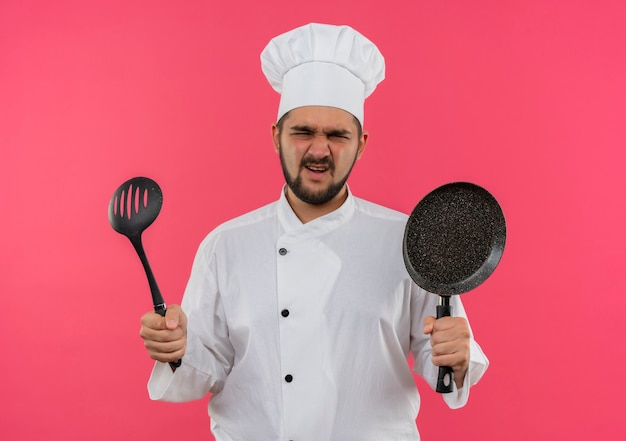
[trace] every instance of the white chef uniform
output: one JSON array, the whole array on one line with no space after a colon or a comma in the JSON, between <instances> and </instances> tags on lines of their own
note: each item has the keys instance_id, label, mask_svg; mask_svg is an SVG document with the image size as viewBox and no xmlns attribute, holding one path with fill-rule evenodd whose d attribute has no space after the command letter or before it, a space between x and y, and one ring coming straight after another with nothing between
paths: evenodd
<instances>
[{"instance_id":1,"label":"white chef uniform","mask_svg":"<svg viewBox=\"0 0 626 441\"><path fill-rule=\"evenodd\" d=\"M200 398L213 391L209 407L213 433L218 441L244 440L353 441L419 440L415 422L420 400L406 359L412 351L415 371L434 387L438 370L432 363L428 336L422 333L424 315L434 315L438 297L415 287L407 273L402 259L402 238L407 216L349 195L340 209L306 224L300 223L282 193L279 201L228 222L213 231L200 246L182 305L189 318L188 347L181 367L173 374L168 364L157 363L149 383L150 397L173 402ZM468 399L469 385L477 382L489 364L476 342L471 339L470 366L463 389L442 396L451 407L461 407ZM455 316L466 315L458 296L451 299Z\"/></svg>"}]
</instances>

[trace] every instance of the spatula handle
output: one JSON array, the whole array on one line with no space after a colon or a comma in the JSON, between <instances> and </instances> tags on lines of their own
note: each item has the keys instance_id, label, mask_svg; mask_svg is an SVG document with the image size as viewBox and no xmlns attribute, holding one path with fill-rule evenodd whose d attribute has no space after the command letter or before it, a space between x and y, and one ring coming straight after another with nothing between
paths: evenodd
<instances>
[{"instance_id":1,"label":"spatula handle","mask_svg":"<svg viewBox=\"0 0 626 441\"><path fill-rule=\"evenodd\" d=\"M141 237L141 232L137 235L129 237L129 239L138 255L142 264L147 277L152 297L153 304L156 311L157 305L163 305L164 303L162 296L154 275L152 271L143 247Z\"/></svg>"},{"instance_id":2,"label":"spatula handle","mask_svg":"<svg viewBox=\"0 0 626 441\"><path fill-rule=\"evenodd\" d=\"M436 389L437 393L451 393L453 390L454 373L452 368L448 366L440 366L439 368ZM439 296L440 304L437 305L437 319L450 316L452 312L452 308L449 302L449 296Z\"/></svg>"},{"instance_id":3,"label":"spatula handle","mask_svg":"<svg viewBox=\"0 0 626 441\"><path fill-rule=\"evenodd\" d=\"M155 312L164 317L166 312L166 306L163 299L155 278L150 266L141 241L141 233L136 236L130 237L129 238L139 257L144 268L150 288ZM173 370L181 366L181 360L177 360L177 361L169 363Z\"/></svg>"}]
</instances>

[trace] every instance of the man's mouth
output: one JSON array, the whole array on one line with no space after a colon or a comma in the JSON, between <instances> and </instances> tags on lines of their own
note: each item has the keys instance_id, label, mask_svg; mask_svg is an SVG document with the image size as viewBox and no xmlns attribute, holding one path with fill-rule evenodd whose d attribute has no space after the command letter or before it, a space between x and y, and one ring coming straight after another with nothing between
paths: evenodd
<instances>
[{"instance_id":1,"label":"man's mouth","mask_svg":"<svg viewBox=\"0 0 626 441\"><path fill-rule=\"evenodd\" d=\"M312 158L305 158L302 162L302 167L313 173L318 174L323 174L329 171L332 173L334 169L334 165L330 158L324 158L320 160L315 160Z\"/></svg>"},{"instance_id":2,"label":"man's mouth","mask_svg":"<svg viewBox=\"0 0 626 441\"><path fill-rule=\"evenodd\" d=\"M305 165L305 168L312 172L317 173L323 173L325 172L330 168L326 165L318 165L308 164L310 165Z\"/></svg>"}]
</instances>

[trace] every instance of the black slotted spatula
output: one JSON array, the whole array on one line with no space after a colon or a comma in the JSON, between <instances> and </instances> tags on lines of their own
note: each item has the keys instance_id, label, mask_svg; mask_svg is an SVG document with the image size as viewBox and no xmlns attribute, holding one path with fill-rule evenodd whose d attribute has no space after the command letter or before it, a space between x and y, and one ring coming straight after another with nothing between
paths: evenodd
<instances>
[{"instance_id":1,"label":"black slotted spatula","mask_svg":"<svg viewBox=\"0 0 626 441\"><path fill-rule=\"evenodd\" d=\"M161 189L157 183L150 178L142 177L134 177L125 182L114 192L109 203L108 212L109 221L114 230L128 238L136 251L144 268L148 280L155 312L165 317L166 306L149 263L143 247L141 235L154 221L160 213L163 198ZM170 363L173 367L180 367L181 360Z\"/></svg>"}]
</instances>

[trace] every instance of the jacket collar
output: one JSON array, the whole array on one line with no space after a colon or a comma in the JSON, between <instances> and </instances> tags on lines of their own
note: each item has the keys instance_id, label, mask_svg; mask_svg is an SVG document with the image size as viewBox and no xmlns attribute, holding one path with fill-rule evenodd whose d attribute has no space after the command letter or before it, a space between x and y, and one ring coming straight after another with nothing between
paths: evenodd
<instances>
[{"instance_id":1,"label":"jacket collar","mask_svg":"<svg viewBox=\"0 0 626 441\"><path fill-rule=\"evenodd\" d=\"M353 215L355 211L355 200L348 186L347 188L348 194L346 201L337 209L308 223L304 224L297 217L286 198L286 184L282 190L277 205L278 218L281 225L287 236L291 236L295 242L322 235L331 231L346 223Z\"/></svg>"}]
</instances>

